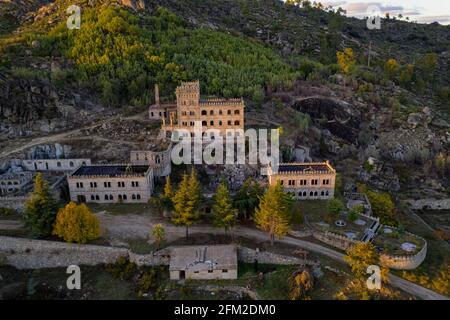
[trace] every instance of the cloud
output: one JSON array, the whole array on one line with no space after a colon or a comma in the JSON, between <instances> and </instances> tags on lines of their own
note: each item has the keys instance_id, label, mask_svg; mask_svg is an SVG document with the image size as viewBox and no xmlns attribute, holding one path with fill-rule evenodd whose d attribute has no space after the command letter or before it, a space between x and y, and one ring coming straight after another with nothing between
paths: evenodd
<instances>
[{"instance_id":1,"label":"cloud","mask_svg":"<svg viewBox=\"0 0 450 320\"><path fill-rule=\"evenodd\" d=\"M450 15L444 15L440 16L419 16L414 18L414 20L416 20L421 23L430 23L437 22L441 24L446 25L450 24Z\"/></svg>"}]
</instances>

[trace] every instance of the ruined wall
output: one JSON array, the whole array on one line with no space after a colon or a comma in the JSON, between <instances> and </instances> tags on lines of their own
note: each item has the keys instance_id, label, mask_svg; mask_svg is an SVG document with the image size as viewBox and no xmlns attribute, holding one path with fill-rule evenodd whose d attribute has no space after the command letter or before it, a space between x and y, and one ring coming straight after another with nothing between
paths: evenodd
<instances>
[{"instance_id":1,"label":"ruined wall","mask_svg":"<svg viewBox=\"0 0 450 320\"><path fill-rule=\"evenodd\" d=\"M339 235L335 233L329 232L328 231L324 232L314 231L313 236L315 238L325 243L342 250L346 250L348 249L357 243L357 241L348 238L344 236Z\"/></svg>"},{"instance_id":2,"label":"ruined wall","mask_svg":"<svg viewBox=\"0 0 450 320\"><path fill-rule=\"evenodd\" d=\"M448 199L440 199L442 200L434 199L423 199L415 200L409 199L411 200L405 200L411 207L411 209L418 210L424 209L439 210L449 210L450 208L450 198L446 198Z\"/></svg>"},{"instance_id":3,"label":"ruined wall","mask_svg":"<svg viewBox=\"0 0 450 320\"><path fill-rule=\"evenodd\" d=\"M19 212L23 212L25 208L25 203L28 198L27 197L23 197L17 196L19 197L0 197L0 208L7 208L15 210Z\"/></svg>"},{"instance_id":4,"label":"ruined wall","mask_svg":"<svg viewBox=\"0 0 450 320\"><path fill-rule=\"evenodd\" d=\"M263 264L291 265L303 264L304 259L299 257L287 256L273 253L265 251L257 251L253 249L248 248L239 246L237 251L238 253L238 260L242 262L249 263L254 263L255 260L258 260L258 263ZM307 264L314 264L316 263L307 259Z\"/></svg>"}]
</instances>

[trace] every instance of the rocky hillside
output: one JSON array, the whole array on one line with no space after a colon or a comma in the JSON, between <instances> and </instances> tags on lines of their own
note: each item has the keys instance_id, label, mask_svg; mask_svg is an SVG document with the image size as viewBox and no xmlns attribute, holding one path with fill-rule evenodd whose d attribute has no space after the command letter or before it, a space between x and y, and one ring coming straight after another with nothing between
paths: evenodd
<instances>
[{"instance_id":1,"label":"rocky hillside","mask_svg":"<svg viewBox=\"0 0 450 320\"><path fill-rule=\"evenodd\" d=\"M51 1L31 0L19 2L0 0L0 143L8 144L11 138L37 136L83 127L114 115L142 111L152 100L154 83L161 84L163 99L173 99L173 89L182 80L201 79L203 94L229 97L244 96L247 106L247 126L283 127L282 141L284 161L292 160L299 147L308 149L313 159L332 158L344 176L357 178L377 188L392 191L404 190L414 196L418 189L421 195L448 194L450 166L450 76L449 69L450 27L436 24L424 25L383 18L381 30L367 30L364 21L313 8L301 8L287 5L277 0L101 0ZM66 8L73 4L81 5L83 18L81 30L66 30ZM335 54L351 48L351 67L346 75ZM102 147L106 150L114 149L106 141ZM114 131L105 135L114 137Z\"/></svg>"}]
</instances>

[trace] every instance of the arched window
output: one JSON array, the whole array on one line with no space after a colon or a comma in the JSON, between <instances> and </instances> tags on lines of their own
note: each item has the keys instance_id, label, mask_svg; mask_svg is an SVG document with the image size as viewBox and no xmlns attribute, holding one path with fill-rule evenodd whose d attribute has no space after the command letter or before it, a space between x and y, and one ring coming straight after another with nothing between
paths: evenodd
<instances>
[{"instance_id":1,"label":"arched window","mask_svg":"<svg viewBox=\"0 0 450 320\"><path fill-rule=\"evenodd\" d=\"M310 191L310 196L313 196L313 191Z\"/></svg>"},{"instance_id":2,"label":"arched window","mask_svg":"<svg viewBox=\"0 0 450 320\"><path fill-rule=\"evenodd\" d=\"M201 113L201 115L207 115L207 111L206 110L202 110Z\"/></svg>"},{"instance_id":3,"label":"arched window","mask_svg":"<svg viewBox=\"0 0 450 320\"><path fill-rule=\"evenodd\" d=\"M210 125L213 126L214 126L214 121L210 121Z\"/></svg>"},{"instance_id":4,"label":"arched window","mask_svg":"<svg viewBox=\"0 0 450 320\"><path fill-rule=\"evenodd\" d=\"M155 158L155 162L158 164L160 164L161 160L159 155L158 154Z\"/></svg>"},{"instance_id":5,"label":"arched window","mask_svg":"<svg viewBox=\"0 0 450 320\"><path fill-rule=\"evenodd\" d=\"M240 111L239 110L235 110L234 113L235 115L239 115L240 113Z\"/></svg>"},{"instance_id":6,"label":"arched window","mask_svg":"<svg viewBox=\"0 0 450 320\"><path fill-rule=\"evenodd\" d=\"M114 198L113 195L110 195L109 198L111 200L115 199Z\"/></svg>"},{"instance_id":7,"label":"arched window","mask_svg":"<svg viewBox=\"0 0 450 320\"><path fill-rule=\"evenodd\" d=\"M141 198L140 194L137 194L137 199L140 200Z\"/></svg>"},{"instance_id":8,"label":"arched window","mask_svg":"<svg viewBox=\"0 0 450 320\"><path fill-rule=\"evenodd\" d=\"M207 121L202 121L202 126L207 126Z\"/></svg>"},{"instance_id":9,"label":"arched window","mask_svg":"<svg viewBox=\"0 0 450 320\"><path fill-rule=\"evenodd\" d=\"M210 115L214 115L214 111L212 110L210 110Z\"/></svg>"},{"instance_id":10,"label":"arched window","mask_svg":"<svg viewBox=\"0 0 450 320\"><path fill-rule=\"evenodd\" d=\"M300 197L302 197L303 193L302 195L302 192L299 192L298 195Z\"/></svg>"},{"instance_id":11,"label":"arched window","mask_svg":"<svg viewBox=\"0 0 450 320\"><path fill-rule=\"evenodd\" d=\"M58 161L57 163L57 167L61 167L61 162Z\"/></svg>"},{"instance_id":12,"label":"arched window","mask_svg":"<svg viewBox=\"0 0 450 320\"><path fill-rule=\"evenodd\" d=\"M151 113L151 117L154 117L154 113L152 111Z\"/></svg>"},{"instance_id":13,"label":"arched window","mask_svg":"<svg viewBox=\"0 0 450 320\"><path fill-rule=\"evenodd\" d=\"M109 200L109 196L107 195L104 196L105 200Z\"/></svg>"},{"instance_id":14,"label":"arched window","mask_svg":"<svg viewBox=\"0 0 450 320\"><path fill-rule=\"evenodd\" d=\"M135 200L136 198L135 194L132 194L132 200Z\"/></svg>"},{"instance_id":15,"label":"arched window","mask_svg":"<svg viewBox=\"0 0 450 320\"><path fill-rule=\"evenodd\" d=\"M304 198L305 197L307 196L307 192L305 190L303 193Z\"/></svg>"},{"instance_id":16,"label":"arched window","mask_svg":"<svg viewBox=\"0 0 450 320\"><path fill-rule=\"evenodd\" d=\"M219 121L219 126L222 126L222 121Z\"/></svg>"},{"instance_id":17,"label":"arched window","mask_svg":"<svg viewBox=\"0 0 450 320\"><path fill-rule=\"evenodd\" d=\"M72 161L70 161L69 165L71 166L69 167L74 167L74 162Z\"/></svg>"},{"instance_id":18,"label":"arched window","mask_svg":"<svg viewBox=\"0 0 450 320\"><path fill-rule=\"evenodd\" d=\"M96 195L95 199L96 197L96 200L100 200L100 199L99 195Z\"/></svg>"},{"instance_id":19,"label":"arched window","mask_svg":"<svg viewBox=\"0 0 450 320\"><path fill-rule=\"evenodd\" d=\"M119 200L122 200L122 195L119 194L118 197Z\"/></svg>"},{"instance_id":20,"label":"arched window","mask_svg":"<svg viewBox=\"0 0 450 320\"><path fill-rule=\"evenodd\" d=\"M324 196L325 193L323 192L325 191L321 191L321 196Z\"/></svg>"},{"instance_id":21,"label":"arched window","mask_svg":"<svg viewBox=\"0 0 450 320\"><path fill-rule=\"evenodd\" d=\"M95 199L94 195L91 195L91 200L95 200Z\"/></svg>"},{"instance_id":22,"label":"arched window","mask_svg":"<svg viewBox=\"0 0 450 320\"><path fill-rule=\"evenodd\" d=\"M329 196L329 191L326 191L325 194L327 196Z\"/></svg>"},{"instance_id":23,"label":"arched window","mask_svg":"<svg viewBox=\"0 0 450 320\"><path fill-rule=\"evenodd\" d=\"M127 200L127 195L125 193L123 196L123 200Z\"/></svg>"},{"instance_id":24,"label":"arched window","mask_svg":"<svg viewBox=\"0 0 450 320\"><path fill-rule=\"evenodd\" d=\"M240 125L240 121L237 120L233 123L236 125Z\"/></svg>"},{"instance_id":25,"label":"arched window","mask_svg":"<svg viewBox=\"0 0 450 320\"><path fill-rule=\"evenodd\" d=\"M318 192L316 190L314 193L314 196L318 196Z\"/></svg>"}]
</instances>

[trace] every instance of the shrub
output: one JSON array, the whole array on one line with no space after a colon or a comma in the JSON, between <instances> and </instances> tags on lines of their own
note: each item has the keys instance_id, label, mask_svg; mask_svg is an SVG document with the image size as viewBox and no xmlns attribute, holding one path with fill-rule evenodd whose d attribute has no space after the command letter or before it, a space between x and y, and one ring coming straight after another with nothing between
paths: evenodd
<instances>
[{"instance_id":1,"label":"shrub","mask_svg":"<svg viewBox=\"0 0 450 320\"><path fill-rule=\"evenodd\" d=\"M122 256L118 258L118 259L114 264L110 264L106 266L106 270L111 273L114 277L119 279L122 280L128 280L132 278L135 273L138 269L136 264L132 262L129 261L127 257L123 256Z\"/></svg>"},{"instance_id":2,"label":"shrub","mask_svg":"<svg viewBox=\"0 0 450 320\"><path fill-rule=\"evenodd\" d=\"M345 208L342 202L338 199L334 198L334 199L329 200L327 204L327 210L332 213L334 214L338 214L342 212L344 209Z\"/></svg>"}]
</instances>

